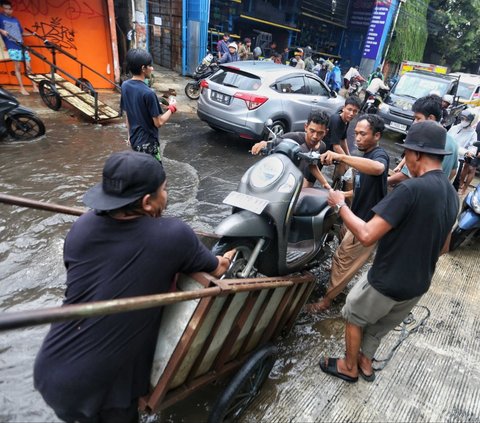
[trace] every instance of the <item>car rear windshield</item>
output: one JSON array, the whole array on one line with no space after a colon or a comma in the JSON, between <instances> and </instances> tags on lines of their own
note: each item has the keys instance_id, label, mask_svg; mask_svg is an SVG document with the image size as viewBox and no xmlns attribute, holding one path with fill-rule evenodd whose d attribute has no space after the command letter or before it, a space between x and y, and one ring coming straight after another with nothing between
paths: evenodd
<instances>
[{"instance_id":1,"label":"car rear windshield","mask_svg":"<svg viewBox=\"0 0 480 423\"><path fill-rule=\"evenodd\" d=\"M259 89L261 82L260 78L254 75L237 70L233 69L225 68L216 73L211 79L211 81L225 86L237 88L243 90L250 90L254 91Z\"/></svg>"}]
</instances>

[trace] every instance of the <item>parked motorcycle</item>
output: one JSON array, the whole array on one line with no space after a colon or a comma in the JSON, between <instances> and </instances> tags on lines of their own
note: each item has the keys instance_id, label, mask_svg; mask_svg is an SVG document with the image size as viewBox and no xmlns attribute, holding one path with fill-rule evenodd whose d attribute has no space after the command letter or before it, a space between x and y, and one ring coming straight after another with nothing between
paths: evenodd
<instances>
[{"instance_id":1,"label":"parked motorcycle","mask_svg":"<svg viewBox=\"0 0 480 423\"><path fill-rule=\"evenodd\" d=\"M463 202L461 212L458 218L457 223L452 233L450 243L450 251L452 251L459 247L466 239L474 236L480 230L480 184L478 184L474 191L470 192L465 198Z\"/></svg>"},{"instance_id":2,"label":"parked motorcycle","mask_svg":"<svg viewBox=\"0 0 480 423\"><path fill-rule=\"evenodd\" d=\"M200 84L202 80L207 78L218 70L218 61L216 57L212 54L208 53L203 59L201 63L197 67L193 76L196 81L187 83L185 90L185 94L191 99L196 100L200 97L201 89Z\"/></svg>"},{"instance_id":3,"label":"parked motorcycle","mask_svg":"<svg viewBox=\"0 0 480 423\"><path fill-rule=\"evenodd\" d=\"M380 104L382 104L387 95L389 91L384 89L379 89L376 94L371 94L367 92L365 95L369 95L367 99L364 103L361 111L364 113L376 114L379 109Z\"/></svg>"},{"instance_id":4,"label":"parked motorcycle","mask_svg":"<svg viewBox=\"0 0 480 423\"><path fill-rule=\"evenodd\" d=\"M42 121L31 109L21 106L15 96L7 90L0 88L0 138L4 138L7 134L18 140L31 140L45 134L45 127Z\"/></svg>"},{"instance_id":5,"label":"parked motorcycle","mask_svg":"<svg viewBox=\"0 0 480 423\"><path fill-rule=\"evenodd\" d=\"M235 248L236 252L226 276L228 278L245 278L254 277L259 273L269 276L280 276L317 266L323 258L326 251L327 241L335 234L334 225L339 217L327 203L328 191L324 189L302 188L304 176L298 167L301 160L305 160L309 163L317 163L321 156L316 152L302 152L299 144L292 140L286 139L274 147L274 141L267 142L267 149L261 153L267 156L248 169L241 179L236 191L232 191L223 202L234 207L232 213L218 225L215 232L222 237L213 248L213 252L218 255ZM275 134L267 127L275 139Z\"/></svg>"}]
</instances>

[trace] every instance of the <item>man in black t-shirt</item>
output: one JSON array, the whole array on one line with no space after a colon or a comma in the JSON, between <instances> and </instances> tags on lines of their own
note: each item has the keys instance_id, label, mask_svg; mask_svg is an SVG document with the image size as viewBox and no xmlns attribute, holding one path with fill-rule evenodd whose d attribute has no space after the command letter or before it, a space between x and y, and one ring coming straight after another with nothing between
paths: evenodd
<instances>
[{"instance_id":1,"label":"man in black t-shirt","mask_svg":"<svg viewBox=\"0 0 480 423\"><path fill-rule=\"evenodd\" d=\"M358 171L355 176L352 205L351 209L354 214L363 220L368 221L373 217L372 208L387 194L387 180L389 165L389 157L385 150L378 145L385 127L382 118L375 115L364 115L359 118L355 128L355 137L359 151L363 152L363 158L329 151L322 155L322 162L329 165L334 161L347 164ZM356 273L367 261L376 247L376 243L366 247L347 229L343 238L333 257L329 285L322 301L308 305L307 310L312 313L322 312L329 308L332 300L344 289ZM351 193L345 193L346 197Z\"/></svg>"},{"instance_id":2,"label":"man in black t-shirt","mask_svg":"<svg viewBox=\"0 0 480 423\"><path fill-rule=\"evenodd\" d=\"M189 273L204 271L218 277L225 272L233 255L231 251L216 257L201 243L191 228L178 219L161 217L167 201L165 173L161 164L151 155L130 151L112 154L106 161L103 172L103 182L90 189L84 196L84 204L96 210L85 213L74 223L65 240L64 257L67 275L64 305L142 296L168 292L178 272ZM34 370L34 385L61 420L85 422L138 422L138 398L149 393L151 371L162 311L161 307L53 323L36 358Z\"/></svg>"},{"instance_id":3,"label":"man in black t-shirt","mask_svg":"<svg viewBox=\"0 0 480 423\"><path fill-rule=\"evenodd\" d=\"M352 96L346 99L345 104L340 113L333 113L330 117L328 128L328 132L324 140L327 150L331 150L339 153L350 154L347 141L347 132L349 124L359 112L361 103L358 97Z\"/></svg>"},{"instance_id":4,"label":"man in black t-shirt","mask_svg":"<svg viewBox=\"0 0 480 423\"><path fill-rule=\"evenodd\" d=\"M305 124L305 132L292 132L286 133L279 137L274 141L275 145L279 144L285 139L291 139L297 142L300 146L303 152L316 151L320 153L325 152L325 145L323 139L327 133L329 119L325 112L311 112ZM323 188L330 189L330 185L322 173L317 164L309 164L301 160L299 167L304 176L304 187L312 187L317 179ZM262 149L267 147L267 141L261 141L253 145L251 151L253 155L258 155Z\"/></svg>"},{"instance_id":5,"label":"man in black t-shirt","mask_svg":"<svg viewBox=\"0 0 480 423\"><path fill-rule=\"evenodd\" d=\"M404 320L423 295L429 289L439 255L448 250L449 236L457 215L459 204L458 196L442 169L442 158L450 153L445 149L446 139L446 130L434 121L425 121L413 125L408 133L404 144L397 144L405 149L406 162L412 177L401 183L373 208L374 216L367 222L359 218L346 206L344 193L337 191L330 191L328 204L337 209L345 225L363 245L368 246L378 241L377 252L366 281L356 284L348 295L342 313L346 321L345 334L346 358L322 358L319 363L322 371L350 382L356 382L359 375L367 381L373 381L375 377L372 361L382 338Z\"/></svg>"},{"instance_id":6,"label":"man in black t-shirt","mask_svg":"<svg viewBox=\"0 0 480 423\"><path fill-rule=\"evenodd\" d=\"M359 98L355 96L351 96L346 99L345 104L340 113L333 113L330 118L327 135L325 138L326 149L334 151L340 154L351 154L348 146L347 137L347 133L350 122L353 120L360 110L361 103ZM335 168L333 176L334 181L338 178L343 176L347 170L348 166L345 164L337 164ZM346 190L351 189L351 185L347 183Z\"/></svg>"}]
</instances>

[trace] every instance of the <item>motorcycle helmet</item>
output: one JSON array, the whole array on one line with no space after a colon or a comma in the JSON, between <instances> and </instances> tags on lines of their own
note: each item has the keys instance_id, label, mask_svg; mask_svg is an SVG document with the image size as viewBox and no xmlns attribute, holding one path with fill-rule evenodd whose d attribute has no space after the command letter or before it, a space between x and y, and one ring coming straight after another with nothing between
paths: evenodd
<instances>
[{"instance_id":1,"label":"motorcycle helmet","mask_svg":"<svg viewBox=\"0 0 480 423\"><path fill-rule=\"evenodd\" d=\"M453 96L449 94L445 94L442 98L443 101L449 104L452 104L454 100Z\"/></svg>"},{"instance_id":2,"label":"motorcycle helmet","mask_svg":"<svg viewBox=\"0 0 480 423\"><path fill-rule=\"evenodd\" d=\"M262 49L258 46L253 49L253 55L255 59L258 59L262 54Z\"/></svg>"},{"instance_id":3,"label":"motorcycle helmet","mask_svg":"<svg viewBox=\"0 0 480 423\"><path fill-rule=\"evenodd\" d=\"M463 120L469 123L469 125L472 123L475 118L475 116L472 112L467 109L466 109L462 111L459 117L460 117L460 120Z\"/></svg>"},{"instance_id":4,"label":"motorcycle helmet","mask_svg":"<svg viewBox=\"0 0 480 423\"><path fill-rule=\"evenodd\" d=\"M232 42L228 44L228 48L235 48L233 49L238 50L238 46L237 45L235 42Z\"/></svg>"},{"instance_id":5,"label":"motorcycle helmet","mask_svg":"<svg viewBox=\"0 0 480 423\"><path fill-rule=\"evenodd\" d=\"M303 53L303 49L299 48L297 48L294 53L294 56L303 56L304 52Z\"/></svg>"}]
</instances>

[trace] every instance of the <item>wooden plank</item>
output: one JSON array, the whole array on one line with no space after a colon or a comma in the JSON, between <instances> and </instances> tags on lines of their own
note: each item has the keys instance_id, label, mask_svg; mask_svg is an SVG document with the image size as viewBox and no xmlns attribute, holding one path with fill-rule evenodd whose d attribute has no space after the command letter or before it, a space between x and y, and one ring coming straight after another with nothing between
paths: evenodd
<instances>
[{"instance_id":1,"label":"wooden plank","mask_svg":"<svg viewBox=\"0 0 480 423\"><path fill-rule=\"evenodd\" d=\"M219 371L225 364L228 360L235 343L243 328L250 314L261 291L251 291L249 295L236 319L234 324L231 328L229 333L224 342L215 360L215 371Z\"/></svg>"}]
</instances>

